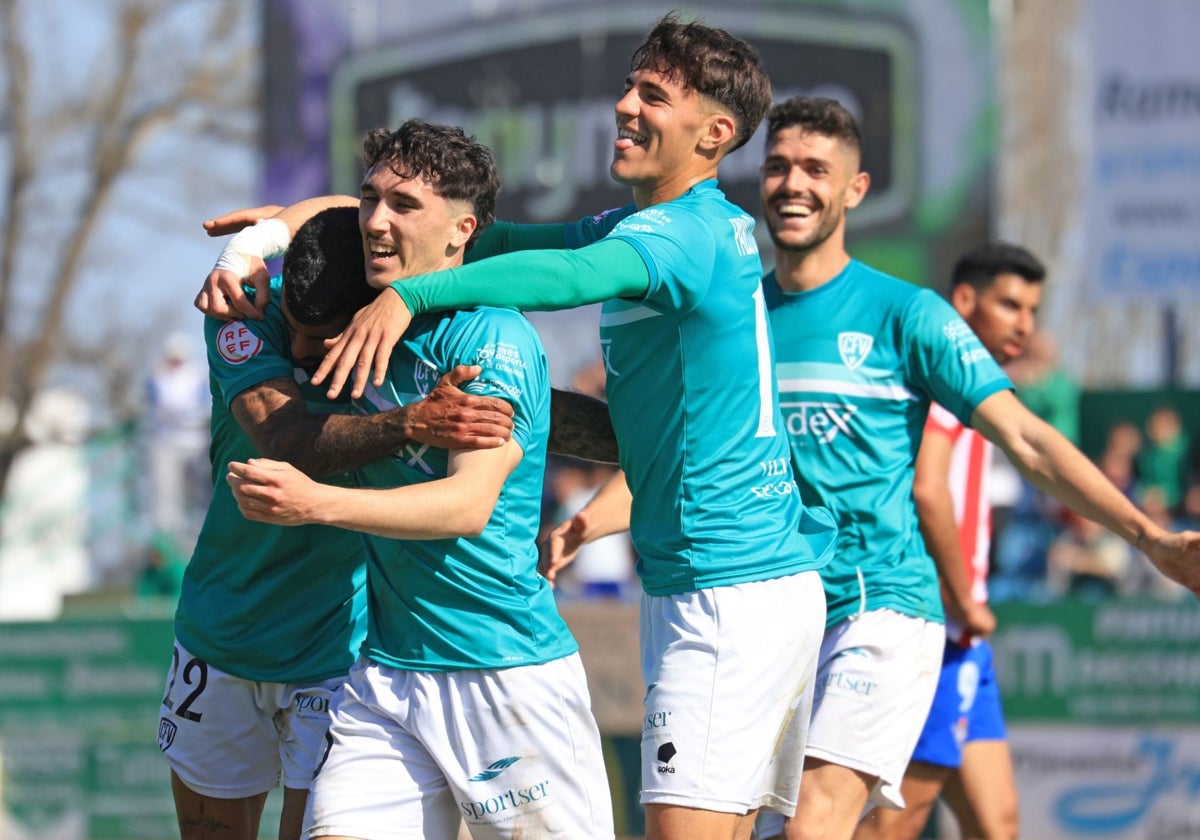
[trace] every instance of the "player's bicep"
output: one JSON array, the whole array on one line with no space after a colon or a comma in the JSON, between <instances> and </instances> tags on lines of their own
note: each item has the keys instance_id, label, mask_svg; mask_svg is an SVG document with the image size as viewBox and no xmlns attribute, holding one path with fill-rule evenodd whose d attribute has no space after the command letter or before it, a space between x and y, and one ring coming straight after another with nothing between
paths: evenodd
<instances>
[{"instance_id":1,"label":"player's bicep","mask_svg":"<svg viewBox=\"0 0 1200 840\"><path fill-rule=\"evenodd\" d=\"M475 526L471 529L472 533L481 532L490 518L506 480L520 462L524 454L521 445L510 439L502 447L490 449L452 451L449 456L447 480L454 485L456 502L475 519Z\"/></svg>"},{"instance_id":2,"label":"player's bicep","mask_svg":"<svg viewBox=\"0 0 1200 840\"><path fill-rule=\"evenodd\" d=\"M294 380L286 377L277 377L264 381L244 390L234 397L230 405L231 413L259 452L269 457L274 457L271 442L275 434L289 422L307 416L308 410L298 385Z\"/></svg>"}]
</instances>

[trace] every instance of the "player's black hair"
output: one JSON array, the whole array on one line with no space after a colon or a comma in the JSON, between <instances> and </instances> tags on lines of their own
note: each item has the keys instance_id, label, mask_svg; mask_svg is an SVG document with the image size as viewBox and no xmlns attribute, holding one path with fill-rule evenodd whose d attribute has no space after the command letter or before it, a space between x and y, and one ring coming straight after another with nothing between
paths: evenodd
<instances>
[{"instance_id":1,"label":"player's black hair","mask_svg":"<svg viewBox=\"0 0 1200 840\"><path fill-rule=\"evenodd\" d=\"M977 246L964 253L955 264L951 274L951 288L967 283L980 291L992 284L997 276L1003 274L1014 274L1031 283L1041 283L1046 275L1045 267L1033 254L1021 246L1001 241L988 241Z\"/></svg>"},{"instance_id":2,"label":"player's black hair","mask_svg":"<svg viewBox=\"0 0 1200 840\"><path fill-rule=\"evenodd\" d=\"M862 138L857 122L852 114L836 100L822 97L798 96L784 101L771 108L767 116L768 126L768 141L785 128L798 127L805 133L813 133L837 139L854 150L861 156L862 148Z\"/></svg>"},{"instance_id":3,"label":"player's black hair","mask_svg":"<svg viewBox=\"0 0 1200 840\"><path fill-rule=\"evenodd\" d=\"M471 206L477 225L467 244L467 248L494 222L496 197L500 188L500 180L492 151L458 127L430 123L417 119L409 119L394 131L380 128L370 131L363 142L363 159L367 172L380 163L388 165L395 174L405 180L417 178L428 179L435 194L442 198L463 201Z\"/></svg>"},{"instance_id":4,"label":"player's black hair","mask_svg":"<svg viewBox=\"0 0 1200 840\"><path fill-rule=\"evenodd\" d=\"M737 133L731 151L744 145L754 133L770 105L771 97L770 83L755 50L747 43L723 30L706 26L697 21L686 23L673 11L660 19L643 44L636 49L631 60L631 70L653 70L720 105L734 117Z\"/></svg>"},{"instance_id":5,"label":"player's black hair","mask_svg":"<svg viewBox=\"0 0 1200 840\"><path fill-rule=\"evenodd\" d=\"M336 207L319 212L301 226L285 253L282 271L284 297L288 314L296 321L307 326L324 326L351 315L371 301L379 293L366 282L364 255L355 207Z\"/></svg>"}]
</instances>

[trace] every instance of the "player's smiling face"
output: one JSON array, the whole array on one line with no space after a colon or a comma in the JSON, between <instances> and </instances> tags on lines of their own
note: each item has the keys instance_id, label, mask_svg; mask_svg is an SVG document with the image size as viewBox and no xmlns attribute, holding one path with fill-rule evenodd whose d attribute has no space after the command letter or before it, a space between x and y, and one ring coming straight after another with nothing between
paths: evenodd
<instances>
[{"instance_id":1,"label":"player's smiling face","mask_svg":"<svg viewBox=\"0 0 1200 840\"><path fill-rule=\"evenodd\" d=\"M643 68L633 72L626 81L624 94L615 106L617 133L610 170L614 179L626 185L651 189L687 174L696 163L695 151L713 116L713 110L702 97L658 71Z\"/></svg>"},{"instance_id":2,"label":"player's smiling face","mask_svg":"<svg viewBox=\"0 0 1200 840\"><path fill-rule=\"evenodd\" d=\"M761 170L760 197L768 230L777 248L785 251L812 252L843 227L846 210L858 206L870 185L868 176L859 170L859 157L857 151L836 138L808 131L799 126L790 126L777 131L768 141L765 160Z\"/></svg>"},{"instance_id":3,"label":"player's smiling face","mask_svg":"<svg viewBox=\"0 0 1200 840\"><path fill-rule=\"evenodd\" d=\"M381 289L393 281L458 265L461 261L462 250L475 228L476 221L468 203L442 197L436 193L432 182L425 177L403 178L388 161L380 161L367 172L360 189L359 224L362 235L368 284Z\"/></svg>"}]
</instances>

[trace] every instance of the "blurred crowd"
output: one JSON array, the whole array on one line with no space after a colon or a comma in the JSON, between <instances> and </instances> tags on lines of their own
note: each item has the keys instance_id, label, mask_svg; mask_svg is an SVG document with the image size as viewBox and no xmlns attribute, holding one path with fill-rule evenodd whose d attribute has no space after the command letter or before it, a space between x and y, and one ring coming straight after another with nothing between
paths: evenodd
<instances>
[{"instance_id":1,"label":"blurred crowd","mask_svg":"<svg viewBox=\"0 0 1200 840\"><path fill-rule=\"evenodd\" d=\"M1022 479L998 453L1000 479L993 488L995 512L990 591L994 600L1038 601L1068 596L1095 600L1120 595L1138 595L1171 599L1187 597L1187 591L1157 574L1144 556L1107 530L1075 514ZM1154 405L1141 423L1125 418L1115 419L1106 432L1104 448L1093 456L1101 471L1153 520L1172 530L1200 529L1200 452L1194 451L1180 411L1173 404ZM1075 443L1080 443L1080 388L1059 366L1053 338L1041 332L1028 345L1025 356L1010 365L1008 371L1024 404ZM1130 403L1130 416L1142 416L1146 406Z\"/></svg>"}]
</instances>

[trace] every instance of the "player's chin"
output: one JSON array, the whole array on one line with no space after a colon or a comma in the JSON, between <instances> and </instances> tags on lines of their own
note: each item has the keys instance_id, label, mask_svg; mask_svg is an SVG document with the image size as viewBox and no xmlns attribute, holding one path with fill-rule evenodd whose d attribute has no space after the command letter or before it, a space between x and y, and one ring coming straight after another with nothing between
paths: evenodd
<instances>
[{"instance_id":1,"label":"player's chin","mask_svg":"<svg viewBox=\"0 0 1200 840\"><path fill-rule=\"evenodd\" d=\"M381 290L388 287L390 283L398 279L397 272L393 271L375 270L376 271L368 270L366 273L366 278L368 285L375 289Z\"/></svg>"}]
</instances>

